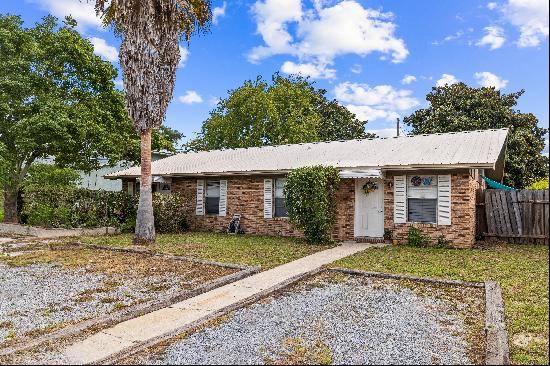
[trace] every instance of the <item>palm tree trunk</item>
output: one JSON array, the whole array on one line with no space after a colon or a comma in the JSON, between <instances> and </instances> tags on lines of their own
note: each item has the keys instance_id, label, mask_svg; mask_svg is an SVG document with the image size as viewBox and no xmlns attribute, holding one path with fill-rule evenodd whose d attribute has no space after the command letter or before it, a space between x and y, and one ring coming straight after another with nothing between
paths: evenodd
<instances>
[{"instance_id":1,"label":"palm tree trunk","mask_svg":"<svg viewBox=\"0 0 550 366\"><path fill-rule=\"evenodd\" d=\"M149 129L141 133L141 171L140 194L139 202L136 220L136 225L134 239L133 241L135 245L144 245L153 243L155 239L154 219L152 203L152 187L151 164L151 139L152 129Z\"/></svg>"},{"instance_id":2,"label":"palm tree trunk","mask_svg":"<svg viewBox=\"0 0 550 366\"><path fill-rule=\"evenodd\" d=\"M18 193L18 187L16 186L4 185L4 205L3 203L4 210L4 216L3 223L18 223L18 207L17 203Z\"/></svg>"}]
</instances>

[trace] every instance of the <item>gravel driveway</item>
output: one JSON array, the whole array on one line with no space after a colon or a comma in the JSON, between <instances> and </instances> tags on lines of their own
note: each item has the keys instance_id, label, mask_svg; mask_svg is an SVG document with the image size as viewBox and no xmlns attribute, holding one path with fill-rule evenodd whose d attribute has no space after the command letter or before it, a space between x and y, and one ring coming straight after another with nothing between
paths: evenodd
<instances>
[{"instance_id":1,"label":"gravel driveway","mask_svg":"<svg viewBox=\"0 0 550 366\"><path fill-rule=\"evenodd\" d=\"M159 257L102 250L78 249L43 250L11 257L0 257L0 349L3 342L20 340L22 336L35 337L66 325L120 310L135 304L172 296L235 271L231 269Z\"/></svg>"},{"instance_id":2,"label":"gravel driveway","mask_svg":"<svg viewBox=\"0 0 550 366\"><path fill-rule=\"evenodd\" d=\"M160 364L327 364L468 364L482 361L483 344L473 345L468 339L483 339L483 297L479 290L443 289L431 286L345 275L323 274L291 288L284 292L239 310L226 319L161 348L153 349L131 360L131 362Z\"/></svg>"}]
</instances>

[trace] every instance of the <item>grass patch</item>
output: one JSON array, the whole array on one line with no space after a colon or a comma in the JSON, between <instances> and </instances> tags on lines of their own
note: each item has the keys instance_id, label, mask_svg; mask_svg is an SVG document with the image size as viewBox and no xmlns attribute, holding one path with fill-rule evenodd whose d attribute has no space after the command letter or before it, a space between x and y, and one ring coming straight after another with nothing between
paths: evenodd
<instances>
[{"instance_id":1,"label":"grass patch","mask_svg":"<svg viewBox=\"0 0 550 366\"><path fill-rule=\"evenodd\" d=\"M219 233L190 232L182 234L159 234L156 239L156 243L146 248L159 253L166 253L191 257L206 260L255 266L259 265L264 269L269 269L331 247L327 245L315 245L307 244L303 239L282 237L243 235L231 235ZM129 234L107 236L83 237L77 238L84 243L117 247L131 247L133 235Z\"/></svg>"},{"instance_id":2,"label":"grass patch","mask_svg":"<svg viewBox=\"0 0 550 366\"><path fill-rule=\"evenodd\" d=\"M517 364L549 364L549 283L549 246L519 245L508 244L484 250L476 249L455 250L451 249L417 248L406 246L396 246L380 248L372 248L334 263L334 266L380 272L415 275L414 276L474 281L495 280L501 285L505 304L506 319L509 336L512 363ZM514 342L518 337L534 339L530 342Z\"/></svg>"},{"instance_id":3,"label":"grass patch","mask_svg":"<svg viewBox=\"0 0 550 366\"><path fill-rule=\"evenodd\" d=\"M91 293L108 292L121 285L120 276L124 278L146 278L150 276L180 276L182 280L181 288L189 288L188 281L195 280L201 283L233 273L236 270L167 258L155 257L139 253L126 253L107 250L93 249L78 247L54 248L27 253L12 257L0 257L0 263L12 266L27 266L33 264L51 264L74 269L83 269L87 272L104 274L108 276L104 283L104 288L88 290Z\"/></svg>"},{"instance_id":4,"label":"grass patch","mask_svg":"<svg viewBox=\"0 0 550 366\"><path fill-rule=\"evenodd\" d=\"M268 365L329 365L333 364L331 348L320 340L318 340L311 344L307 343L302 339L298 338L288 338L283 341L283 348L286 350L278 353L275 359L267 358L263 361Z\"/></svg>"}]
</instances>

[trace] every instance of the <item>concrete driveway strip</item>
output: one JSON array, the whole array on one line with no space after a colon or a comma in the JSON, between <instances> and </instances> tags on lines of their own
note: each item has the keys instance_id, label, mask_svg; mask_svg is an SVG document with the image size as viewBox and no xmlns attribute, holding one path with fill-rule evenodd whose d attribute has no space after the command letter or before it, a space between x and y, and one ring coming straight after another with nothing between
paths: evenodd
<instances>
[{"instance_id":1,"label":"concrete driveway strip","mask_svg":"<svg viewBox=\"0 0 550 366\"><path fill-rule=\"evenodd\" d=\"M120 323L110 328L105 329L83 340L71 345L64 350L63 358L75 364L97 363L118 353L147 341L173 332L210 316L223 309L240 302L290 279L321 267L332 262L380 244L370 244L347 242L337 247L322 251L224 286L172 305L168 307Z\"/></svg>"}]
</instances>

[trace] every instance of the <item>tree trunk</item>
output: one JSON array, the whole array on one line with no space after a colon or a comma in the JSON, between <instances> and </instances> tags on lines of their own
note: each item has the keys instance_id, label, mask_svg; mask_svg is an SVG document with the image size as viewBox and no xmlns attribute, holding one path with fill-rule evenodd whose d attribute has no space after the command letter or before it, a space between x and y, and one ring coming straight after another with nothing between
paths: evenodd
<instances>
[{"instance_id":1,"label":"tree trunk","mask_svg":"<svg viewBox=\"0 0 550 366\"><path fill-rule=\"evenodd\" d=\"M6 185L4 188L4 216L3 223L18 223L18 217L17 213L18 209L17 201L18 195L18 188L13 186Z\"/></svg>"},{"instance_id":2,"label":"tree trunk","mask_svg":"<svg viewBox=\"0 0 550 366\"><path fill-rule=\"evenodd\" d=\"M149 129L141 134L141 171L140 194L139 202L136 220L136 225L134 239L133 241L135 245L145 245L153 243L155 239L154 219L152 203L152 187L151 164L151 139L152 129Z\"/></svg>"}]
</instances>

